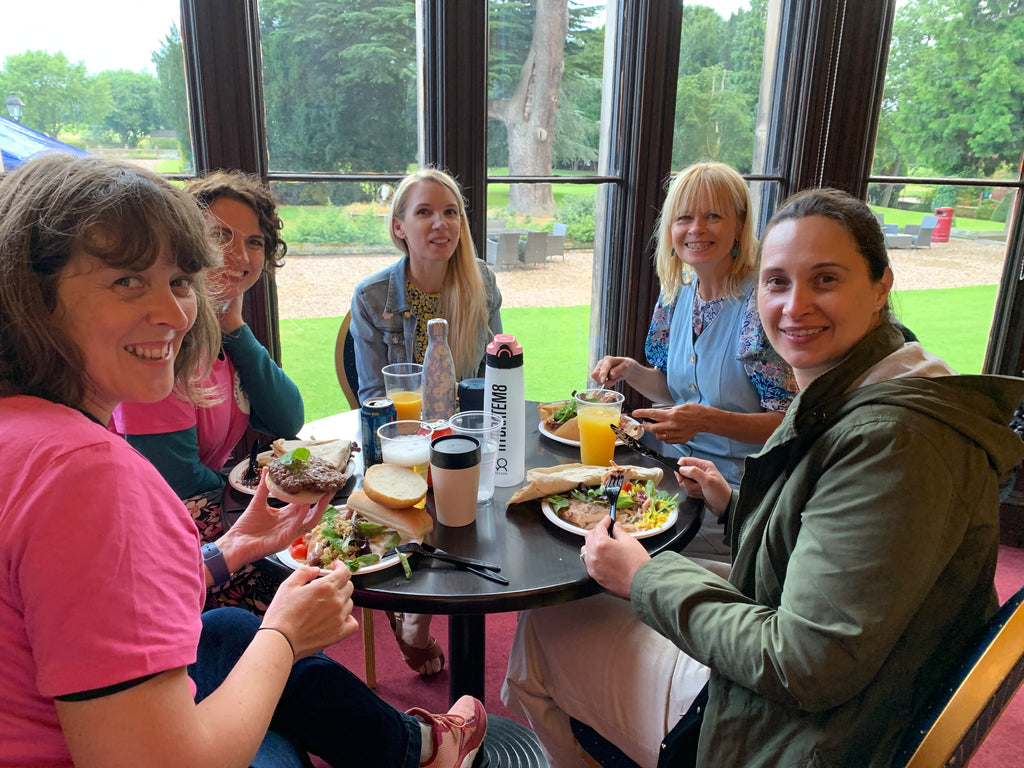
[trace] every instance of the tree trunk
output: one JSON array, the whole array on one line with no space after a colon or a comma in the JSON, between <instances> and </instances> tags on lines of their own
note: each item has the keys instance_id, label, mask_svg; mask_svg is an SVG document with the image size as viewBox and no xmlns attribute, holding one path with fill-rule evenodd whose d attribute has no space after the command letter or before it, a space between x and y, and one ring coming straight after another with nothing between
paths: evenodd
<instances>
[{"instance_id":1,"label":"tree trunk","mask_svg":"<svg viewBox=\"0 0 1024 768\"><path fill-rule=\"evenodd\" d=\"M552 174L553 141L559 89L564 67L564 49L568 28L568 0L537 0L531 48L522 69L518 85L512 97L505 101L493 100L490 105L490 116L505 122L508 139L509 174L515 176L547 176ZM554 213L555 206L550 184L514 184L510 186L509 207L514 212L543 217Z\"/></svg>"}]
</instances>

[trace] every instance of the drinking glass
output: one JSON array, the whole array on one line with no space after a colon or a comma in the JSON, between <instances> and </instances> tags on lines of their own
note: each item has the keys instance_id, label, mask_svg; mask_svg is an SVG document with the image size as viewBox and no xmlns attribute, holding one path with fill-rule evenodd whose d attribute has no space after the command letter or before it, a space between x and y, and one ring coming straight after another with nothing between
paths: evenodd
<instances>
[{"instance_id":1,"label":"drinking glass","mask_svg":"<svg viewBox=\"0 0 1024 768\"><path fill-rule=\"evenodd\" d=\"M398 420L417 420L421 419L422 403L422 365L415 363L397 363L386 366L382 369L387 397L394 402Z\"/></svg>"},{"instance_id":2,"label":"drinking glass","mask_svg":"<svg viewBox=\"0 0 1024 768\"><path fill-rule=\"evenodd\" d=\"M481 451L480 474L477 493L477 503L485 502L492 498L494 493L494 471L499 439L503 422L502 418L495 414L479 410L458 412L448 420L455 434L473 437L479 441Z\"/></svg>"},{"instance_id":3,"label":"drinking glass","mask_svg":"<svg viewBox=\"0 0 1024 768\"><path fill-rule=\"evenodd\" d=\"M618 424L624 397L621 393L604 389L589 389L576 393L577 417L580 434L581 463L588 465L608 466L613 459L616 437L610 426Z\"/></svg>"},{"instance_id":4,"label":"drinking glass","mask_svg":"<svg viewBox=\"0 0 1024 768\"><path fill-rule=\"evenodd\" d=\"M380 426L377 431L381 444L381 452L384 463L394 464L415 469L426 481L430 455L430 447L433 431L429 424L416 420L398 420Z\"/></svg>"}]
</instances>

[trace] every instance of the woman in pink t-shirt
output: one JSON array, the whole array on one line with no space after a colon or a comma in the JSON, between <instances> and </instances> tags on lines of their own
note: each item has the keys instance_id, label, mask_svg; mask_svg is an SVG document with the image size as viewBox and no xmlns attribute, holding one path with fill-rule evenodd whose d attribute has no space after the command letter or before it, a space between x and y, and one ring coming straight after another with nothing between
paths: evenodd
<instances>
[{"instance_id":1,"label":"woman in pink t-shirt","mask_svg":"<svg viewBox=\"0 0 1024 768\"><path fill-rule=\"evenodd\" d=\"M396 712L320 650L354 633L349 572L300 566L281 586L263 619L230 607L199 614L204 588L227 579L231 571L280 548L322 510L304 505L269 508L264 480L239 522L200 553L197 532L184 507L151 464L105 427L119 401L158 401L205 364L204 350L216 350L217 324L204 283L204 271L218 262L196 205L184 192L137 166L53 154L33 161L0 180L0 439L10 460L0 498L0 707L0 768L45 766L202 765L308 766L310 751L332 765L459 766L472 760L487 727L481 702L464 696L447 715Z\"/></svg>"}]
</instances>

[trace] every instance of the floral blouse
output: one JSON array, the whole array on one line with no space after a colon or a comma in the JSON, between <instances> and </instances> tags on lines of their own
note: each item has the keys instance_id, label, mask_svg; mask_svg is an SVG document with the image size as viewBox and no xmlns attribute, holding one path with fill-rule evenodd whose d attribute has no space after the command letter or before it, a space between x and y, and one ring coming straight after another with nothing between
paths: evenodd
<instances>
[{"instance_id":1,"label":"floral blouse","mask_svg":"<svg viewBox=\"0 0 1024 768\"><path fill-rule=\"evenodd\" d=\"M411 281L407 281L405 286L407 299L413 315L416 319L416 326L414 344L414 362L422 364L427 346L428 341L427 326L429 320L436 318L444 318L441 308L441 294L424 292L417 289Z\"/></svg>"},{"instance_id":2,"label":"floral blouse","mask_svg":"<svg viewBox=\"0 0 1024 768\"><path fill-rule=\"evenodd\" d=\"M769 411L785 411L797 393L797 385L791 369L772 347L764 334L756 304L756 293L752 291L747 297L741 331L736 352L736 359L742 362L752 384L759 393L762 408ZM666 373L670 330L675 304L663 305L663 296L659 295L645 345L645 351L649 364ZM696 291L692 312L692 326L695 339L715 319L724 305L724 298L704 302Z\"/></svg>"}]
</instances>

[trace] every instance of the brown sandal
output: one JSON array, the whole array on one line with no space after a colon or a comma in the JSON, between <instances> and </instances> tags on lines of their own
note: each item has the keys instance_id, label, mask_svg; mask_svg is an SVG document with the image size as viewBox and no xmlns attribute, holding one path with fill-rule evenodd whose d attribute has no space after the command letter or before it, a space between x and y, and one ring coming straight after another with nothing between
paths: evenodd
<instances>
[{"instance_id":1,"label":"brown sandal","mask_svg":"<svg viewBox=\"0 0 1024 768\"><path fill-rule=\"evenodd\" d=\"M435 672L421 672L425 665L436 658L440 658L441 665L437 672L444 668L445 659L443 650L435 638L431 636L427 646L420 648L410 646L402 640L396 616L393 612L387 611L385 613L405 663L414 671L425 676L436 674Z\"/></svg>"}]
</instances>

